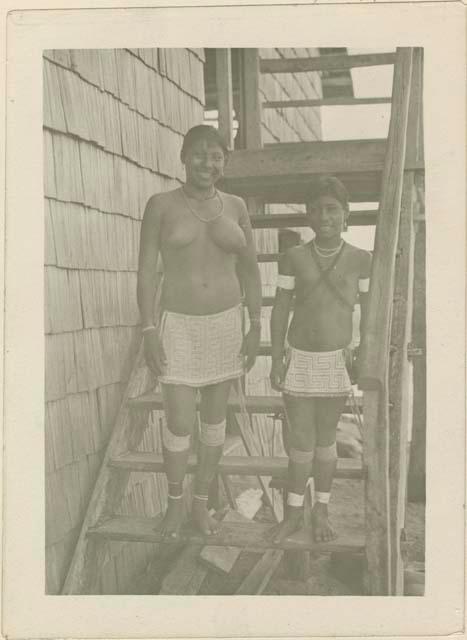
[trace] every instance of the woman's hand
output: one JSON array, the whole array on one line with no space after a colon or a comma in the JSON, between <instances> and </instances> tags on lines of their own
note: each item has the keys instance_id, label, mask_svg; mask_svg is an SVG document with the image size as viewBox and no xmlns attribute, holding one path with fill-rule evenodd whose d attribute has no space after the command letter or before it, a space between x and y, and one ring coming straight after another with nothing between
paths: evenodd
<instances>
[{"instance_id":1,"label":"woman's hand","mask_svg":"<svg viewBox=\"0 0 467 640\"><path fill-rule=\"evenodd\" d=\"M282 391L286 373L286 365L283 359L279 359L277 360L273 360L272 363L270 375L270 380L272 388L277 391Z\"/></svg>"},{"instance_id":2,"label":"woman's hand","mask_svg":"<svg viewBox=\"0 0 467 640\"><path fill-rule=\"evenodd\" d=\"M163 373L167 364L166 355L157 330L145 332L144 335L144 351L146 363L151 372L157 377Z\"/></svg>"},{"instance_id":3,"label":"woman's hand","mask_svg":"<svg viewBox=\"0 0 467 640\"><path fill-rule=\"evenodd\" d=\"M352 384L355 384L358 378L358 354L359 352L358 347L352 348L348 347L344 349L344 353L346 364L347 372L348 370L350 380Z\"/></svg>"},{"instance_id":4,"label":"woman's hand","mask_svg":"<svg viewBox=\"0 0 467 640\"><path fill-rule=\"evenodd\" d=\"M257 355L260 343L260 335L261 333L259 325L255 324L250 327L248 332L245 336L243 342L241 352L246 358L245 367L247 372L252 368L255 362Z\"/></svg>"}]
</instances>

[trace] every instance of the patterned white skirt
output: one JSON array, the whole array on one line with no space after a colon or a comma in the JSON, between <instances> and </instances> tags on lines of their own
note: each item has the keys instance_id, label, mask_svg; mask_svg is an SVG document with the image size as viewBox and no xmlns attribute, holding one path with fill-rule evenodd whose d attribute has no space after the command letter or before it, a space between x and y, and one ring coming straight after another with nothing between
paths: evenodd
<instances>
[{"instance_id":1,"label":"patterned white skirt","mask_svg":"<svg viewBox=\"0 0 467 640\"><path fill-rule=\"evenodd\" d=\"M282 392L293 396L306 397L332 397L347 396L351 390L351 382L347 371L343 349L327 352L311 352L301 350L288 346L286 358L287 369Z\"/></svg>"},{"instance_id":2,"label":"patterned white skirt","mask_svg":"<svg viewBox=\"0 0 467 640\"><path fill-rule=\"evenodd\" d=\"M188 315L167 311L163 313L161 321L161 337L167 361L166 371L158 379L160 383L185 385L197 387L205 386L240 377L243 375L243 357L240 353L242 342L242 306L238 305L225 311L214 314L199 316Z\"/></svg>"}]
</instances>

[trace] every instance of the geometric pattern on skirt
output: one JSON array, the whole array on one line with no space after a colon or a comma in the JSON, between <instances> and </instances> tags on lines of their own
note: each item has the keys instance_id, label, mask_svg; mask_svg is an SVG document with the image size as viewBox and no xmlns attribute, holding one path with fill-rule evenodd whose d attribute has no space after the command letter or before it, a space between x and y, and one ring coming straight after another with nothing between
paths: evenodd
<instances>
[{"instance_id":1,"label":"geometric pattern on skirt","mask_svg":"<svg viewBox=\"0 0 467 640\"><path fill-rule=\"evenodd\" d=\"M240 352L242 344L242 306L238 305L225 311L208 315L190 315L164 311L161 321L161 337L167 361L165 372L158 378L159 382L167 384L177 384L200 387L243 376L243 358Z\"/></svg>"},{"instance_id":2,"label":"geometric pattern on skirt","mask_svg":"<svg viewBox=\"0 0 467 640\"><path fill-rule=\"evenodd\" d=\"M286 356L287 369L282 391L288 395L303 397L332 397L347 396L352 388L345 361L344 349L327 352L313 352L300 350L288 345Z\"/></svg>"}]
</instances>

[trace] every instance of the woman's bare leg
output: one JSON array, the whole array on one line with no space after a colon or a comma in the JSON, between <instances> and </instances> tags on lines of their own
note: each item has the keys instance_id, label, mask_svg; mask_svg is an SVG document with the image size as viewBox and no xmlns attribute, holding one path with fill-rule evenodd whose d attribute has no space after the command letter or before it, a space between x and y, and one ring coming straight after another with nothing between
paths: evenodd
<instances>
[{"instance_id":1,"label":"woman's bare leg","mask_svg":"<svg viewBox=\"0 0 467 640\"><path fill-rule=\"evenodd\" d=\"M167 425L163 427L163 457L169 490L167 511L161 525L160 531L164 537L177 537L184 517L183 486L190 449L190 438L196 419L196 389L182 385L161 385L166 421Z\"/></svg>"},{"instance_id":2,"label":"woman's bare leg","mask_svg":"<svg viewBox=\"0 0 467 640\"><path fill-rule=\"evenodd\" d=\"M337 535L329 523L328 512L328 503L337 463L336 438L336 433L338 422L346 401L345 396L335 398L316 398L317 416L317 443L314 461L314 475L315 499L312 514L313 535L316 542L325 542L335 539Z\"/></svg>"},{"instance_id":3,"label":"woman's bare leg","mask_svg":"<svg viewBox=\"0 0 467 640\"><path fill-rule=\"evenodd\" d=\"M193 504L193 519L196 525L204 534L209 535L217 533L220 527L219 522L210 516L207 507L209 488L215 476L219 461L222 455L225 436L227 405L231 384L231 380L201 388L200 427L200 434L198 452L198 464L195 478Z\"/></svg>"},{"instance_id":4,"label":"woman's bare leg","mask_svg":"<svg viewBox=\"0 0 467 640\"><path fill-rule=\"evenodd\" d=\"M269 535L275 543L279 543L298 530L303 526L303 502L306 487L311 471L316 434L315 415L315 398L301 398L284 395L284 399L289 427L289 431L287 435L289 460L288 469L288 498L283 522L271 529Z\"/></svg>"}]
</instances>

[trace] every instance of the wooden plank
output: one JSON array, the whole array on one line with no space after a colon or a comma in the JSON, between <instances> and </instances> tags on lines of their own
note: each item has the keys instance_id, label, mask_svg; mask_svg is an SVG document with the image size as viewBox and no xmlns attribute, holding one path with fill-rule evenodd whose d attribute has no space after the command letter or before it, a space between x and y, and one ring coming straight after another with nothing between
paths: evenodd
<instances>
[{"instance_id":1,"label":"wooden plank","mask_svg":"<svg viewBox=\"0 0 467 640\"><path fill-rule=\"evenodd\" d=\"M262 557L238 588L234 595L259 595L263 592L272 576L279 565L283 556L283 551L270 549Z\"/></svg>"},{"instance_id":2,"label":"wooden plank","mask_svg":"<svg viewBox=\"0 0 467 640\"><path fill-rule=\"evenodd\" d=\"M278 395L274 396L266 395L246 395L246 405L247 411L253 413L274 414L283 415L284 409L282 397ZM162 409L163 407L161 394L152 392L135 397L128 401L129 406L149 409ZM236 396L232 395L229 399L229 408L233 411L240 412L240 405ZM348 403L345 407L351 412L352 408L352 404ZM356 398L357 402L361 404L360 398Z\"/></svg>"},{"instance_id":3,"label":"wooden plank","mask_svg":"<svg viewBox=\"0 0 467 640\"><path fill-rule=\"evenodd\" d=\"M215 48L216 64L216 78L217 96L218 118L218 124L219 132L226 142L229 148L233 149L233 104L232 79L231 50L228 48Z\"/></svg>"},{"instance_id":4,"label":"wooden plank","mask_svg":"<svg viewBox=\"0 0 467 640\"><path fill-rule=\"evenodd\" d=\"M262 147L261 132L261 108L259 86L259 53L257 48L243 48L239 50L240 74L240 99L239 130L238 134L240 143L242 148L254 149L258 149Z\"/></svg>"},{"instance_id":5,"label":"wooden plank","mask_svg":"<svg viewBox=\"0 0 467 640\"><path fill-rule=\"evenodd\" d=\"M387 396L383 391L364 391L364 409L365 431L363 442L363 462L367 477L365 484L365 546L367 561L367 585L368 595L391 595L391 549L389 495L389 446Z\"/></svg>"},{"instance_id":6,"label":"wooden plank","mask_svg":"<svg viewBox=\"0 0 467 640\"><path fill-rule=\"evenodd\" d=\"M373 284L368 295L368 307L366 329L361 343L359 368L360 372L359 386L363 389L383 389L386 381L389 347L389 336L394 280L394 272L399 224L405 156L411 78L412 56L412 48L397 48L398 62L395 68L393 91L393 106L390 123L387 152L384 165L380 210L375 236L374 253L370 280Z\"/></svg>"},{"instance_id":7,"label":"wooden plank","mask_svg":"<svg viewBox=\"0 0 467 640\"><path fill-rule=\"evenodd\" d=\"M340 54L303 58L285 58L261 59L260 66L261 73L290 73L320 71L343 70L359 67L364 67L394 64L396 57L394 53L375 53L371 54L341 55Z\"/></svg>"},{"instance_id":8,"label":"wooden plank","mask_svg":"<svg viewBox=\"0 0 467 640\"><path fill-rule=\"evenodd\" d=\"M187 526L182 529L177 542L189 542L193 544L215 544L219 546L234 546L254 550L265 551L270 548L281 549L311 550L317 552L349 551L353 552L362 550L364 544L363 533L360 526L353 522L349 523L341 522L339 538L333 541L322 543L315 543L309 532L301 531L287 538L279 545L274 545L272 541L267 538L266 534L272 525L263 523L249 522L245 524L239 523L229 523L223 524L219 533L214 536L204 536L199 531ZM122 516L114 516L99 525L88 530L88 537L109 540L157 543L162 542L162 538L157 529L162 519L162 515L156 519ZM168 544L173 544L172 540L164 540Z\"/></svg>"},{"instance_id":9,"label":"wooden plank","mask_svg":"<svg viewBox=\"0 0 467 640\"><path fill-rule=\"evenodd\" d=\"M341 97L337 97L314 99L279 100L275 101L265 101L262 105L263 109L300 108L311 107L334 106L348 106L363 105L386 104L391 103L391 97L356 98L349 96L345 96Z\"/></svg>"},{"instance_id":10,"label":"wooden plank","mask_svg":"<svg viewBox=\"0 0 467 640\"><path fill-rule=\"evenodd\" d=\"M305 214L295 213L289 214L257 215L249 216L253 229L268 229L297 227L309 227L310 225L308 217ZM378 209L359 210L350 211L348 222L348 226L360 226L375 225L377 221ZM261 257L269 254L260 254Z\"/></svg>"},{"instance_id":11,"label":"wooden plank","mask_svg":"<svg viewBox=\"0 0 467 640\"><path fill-rule=\"evenodd\" d=\"M107 513L114 512L121 498L129 476L129 471L109 467L108 463L111 458L121 452L127 450L129 446L133 448L137 446L147 422L147 411L132 412L127 405L127 399L142 392L153 384L148 370L143 363L143 355L141 346L128 384L111 439L105 453L101 468L84 518L82 527L68 573L62 590L62 594L87 593L95 587L99 569L104 559L104 548L100 545L93 545L87 535L88 528L93 525Z\"/></svg>"},{"instance_id":12,"label":"wooden plank","mask_svg":"<svg viewBox=\"0 0 467 640\"><path fill-rule=\"evenodd\" d=\"M398 257L396 262L394 296L391 326L391 350L389 374L389 397L392 406L389 415L389 468L392 564L392 595L403 595L404 585L404 574L400 543L405 521L405 514L408 442L410 430L411 385L409 380L410 368L407 356L407 348L411 340L412 307L413 301L413 268L414 246L413 211L415 189L413 172L407 172L404 176L398 246Z\"/></svg>"},{"instance_id":13,"label":"wooden plank","mask_svg":"<svg viewBox=\"0 0 467 640\"><path fill-rule=\"evenodd\" d=\"M258 475L269 476L277 478L285 478L287 474L288 457L250 456L235 456L227 455L222 457L219 466L219 471L225 475L248 475L253 476ZM165 472L162 454L144 451L134 451L124 453L109 460L111 466L138 472L161 473ZM349 458L339 458L335 478L358 479L363 477L361 462L357 459ZM192 454L188 460L187 474L195 474L197 463L196 455Z\"/></svg>"},{"instance_id":14,"label":"wooden plank","mask_svg":"<svg viewBox=\"0 0 467 640\"><path fill-rule=\"evenodd\" d=\"M208 572L207 568L203 566L199 563L199 556L202 546L193 544L185 547L178 556L174 565L171 570L163 580L159 595L193 595L197 594L200 587Z\"/></svg>"}]
</instances>

